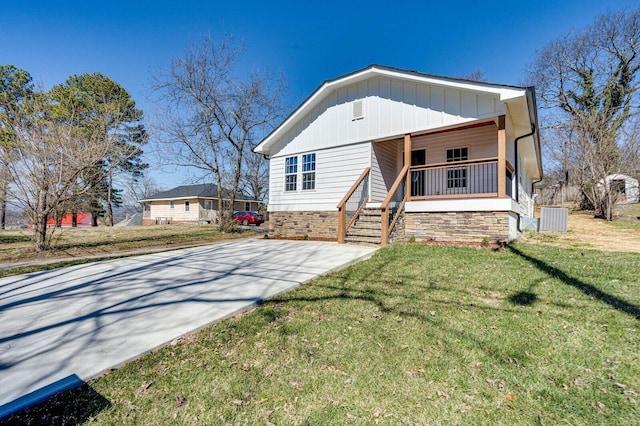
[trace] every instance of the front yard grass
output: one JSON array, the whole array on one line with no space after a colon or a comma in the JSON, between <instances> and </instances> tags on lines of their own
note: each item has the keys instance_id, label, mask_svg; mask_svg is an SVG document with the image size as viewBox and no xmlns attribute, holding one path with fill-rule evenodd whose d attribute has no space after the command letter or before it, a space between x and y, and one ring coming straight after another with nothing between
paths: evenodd
<instances>
[{"instance_id":1,"label":"front yard grass","mask_svg":"<svg viewBox=\"0 0 640 426\"><path fill-rule=\"evenodd\" d=\"M213 325L95 380L81 390L62 395L10 421L27 423L31 419L47 419L54 414L71 421L91 420L93 424L479 424L639 424L640 360L640 255L518 243L500 250L406 244L388 246L369 260L311 282L249 312Z\"/></svg>"}]
</instances>

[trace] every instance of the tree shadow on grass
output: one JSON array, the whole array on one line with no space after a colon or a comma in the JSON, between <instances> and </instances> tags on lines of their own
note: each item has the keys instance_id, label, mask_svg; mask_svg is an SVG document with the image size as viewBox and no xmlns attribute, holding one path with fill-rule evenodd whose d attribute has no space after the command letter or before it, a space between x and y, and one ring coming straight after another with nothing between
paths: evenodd
<instances>
[{"instance_id":1,"label":"tree shadow on grass","mask_svg":"<svg viewBox=\"0 0 640 426\"><path fill-rule=\"evenodd\" d=\"M80 384L56 394L25 409L16 412L5 418L0 417L0 426L19 425L68 425L85 424L101 412L111 407L111 403L103 396L89 385L77 379Z\"/></svg>"},{"instance_id":2,"label":"tree shadow on grass","mask_svg":"<svg viewBox=\"0 0 640 426\"><path fill-rule=\"evenodd\" d=\"M531 292L525 291L521 291L509 296L508 300L513 304L517 305L526 306L530 306L534 304L538 299L536 294Z\"/></svg>"},{"instance_id":3,"label":"tree shadow on grass","mask_svg":"<svg viewBox=\"0 0 640 426\"><path fill-rule=\"evenodd\" d=\"M592 285L582 281L569 275L560 269L556 268L541 260L524 253L512 245L508 245L508 249L517 255L521 257L543 272L550 276L558 279L564 283L581 291L585 294L593 297L607 304L617 310L625 313L631 316L637 320L640 320L640 307L601 290ZM517 295L511 296L516 297Z\"/></svg>"}]
</instances>

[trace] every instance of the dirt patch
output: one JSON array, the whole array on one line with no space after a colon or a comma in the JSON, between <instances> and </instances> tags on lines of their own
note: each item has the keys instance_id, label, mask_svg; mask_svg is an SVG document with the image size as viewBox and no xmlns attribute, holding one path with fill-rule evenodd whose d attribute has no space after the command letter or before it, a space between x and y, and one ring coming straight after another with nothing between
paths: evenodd
<instances>
[{"instance_id":1,"label":"dirt patch","mask_svg":"<svg viewBox=\"0 0 640 426\"><path fill-rule=\"evenodd\" d=\"M556 246L582 248L587 248L606 251L629 252L640 253L640 229L631 229L618 227L613 223L594 218L590 212L572 212L569 216L568 233L525 233L525 241L530 242Z\"/></svg>"}]
</instances>

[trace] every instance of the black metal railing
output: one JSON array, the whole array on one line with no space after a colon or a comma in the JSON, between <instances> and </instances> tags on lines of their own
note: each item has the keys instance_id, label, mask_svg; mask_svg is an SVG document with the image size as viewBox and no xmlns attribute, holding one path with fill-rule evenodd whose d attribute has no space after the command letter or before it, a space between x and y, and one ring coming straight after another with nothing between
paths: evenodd
<instances>
[{"instance_id":1,"label":"black metal railing","mask_svg":"<svg viewBox=\"0 0 640 426\"><path fill-rule=\"evenodd\" d=\"M352 226L368 200L369 188L369 176L370 168L367 167L345 195L338 205L338 242L343 244L347 230Z\"/></svg>"},{"instance_id":2,"label":"black metal railing","mask_svg":"<svg viewBox=\"0 0 640 426\"><path fill-rule=\"evenodd\" d=\"M385 199L381 205L381 245L384 246L388 243L390 234L393 230L399 214L402 210L407 199L406 184L406 177L409 172L409 168L406 164L397 177Z\"/></svg>"},{"instance_id":3,"label":"black metal railing","mask_svg":"<svg viewBox=\"0 0 640 426\"><path fill-rule=\"evenodd\" d=\"M411 167L411 198L416 199L443 196L442 197L463 195L486 194L497 194L498 173L497 160L482 160L478 161L467 161L435 165Z\"/></svg>"},{"instance_id":4,"label":"black metal railing","mask_svg":"<svg viewBox=\"0 0 640 426\"><path fill-rule=\"evenodd\" d=\"M345 232L350 227L349 224L354 221L354 217L362 208L362 207L367 200L369 192L369 175L367 174L347 200L345 204L345 219L346 227Z\"/></svg>"}]
</instances>

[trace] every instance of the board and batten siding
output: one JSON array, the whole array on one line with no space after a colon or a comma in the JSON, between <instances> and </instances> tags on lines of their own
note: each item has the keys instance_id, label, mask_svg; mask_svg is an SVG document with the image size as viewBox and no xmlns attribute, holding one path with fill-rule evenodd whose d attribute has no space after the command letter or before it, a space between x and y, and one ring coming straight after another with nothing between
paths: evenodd
<instances>
[{"instance_id":1,"label":"board and batten siding","mask_svg":"<svg viewBox=\"0 0 640 426\"><path fill-rule=\"evenodd\" d=\"M368 141L363 143L355 144L320 150L312 150L289 155L273 157L270 160L270 195L268 207L269 211L336 211L337 205L365 168L370 167L371 145ZM302 154L316 153L316 181L314 190L302 190ZM285 191L285 158L296 154L298 161L297 191Z\"/></svg>"},{"instance_id":2,"label":"board and batten siding","mask_svg":"<svg viewBox=\"0 0 640 426\"><path fill-rule=\"evenodd\" d=\"M421 131L470 122L506 114L506 108L497 95L467 91L457 88L392 79L385 77L373 77L367 80L337 89L331 92L314 108L298 121L297 125L282 136L272 149L272 156L284 156L345 145L368 140L376 140ZM363 101L363 118L353 119L353 101Z\"/></svg>"}]
</instances>

